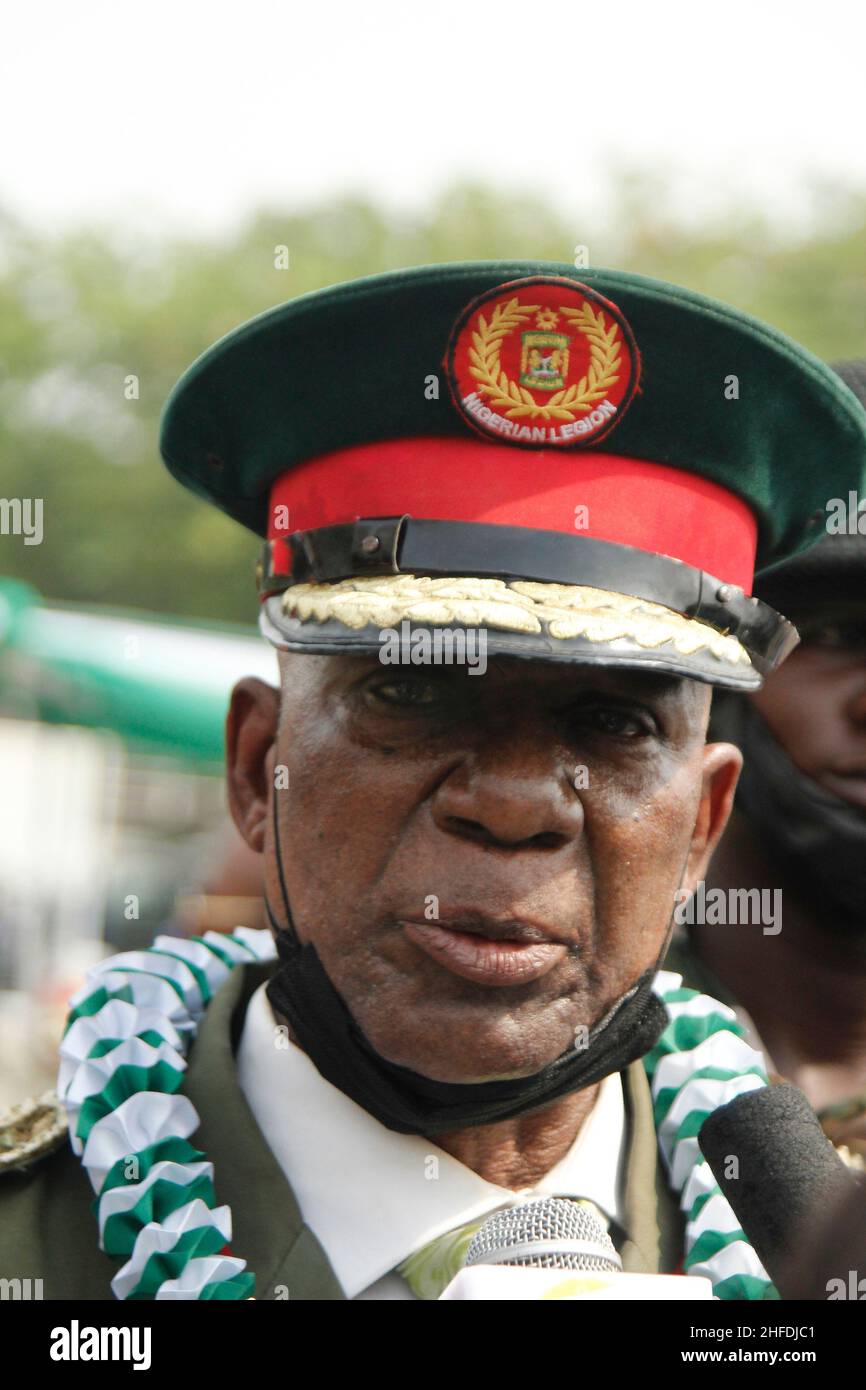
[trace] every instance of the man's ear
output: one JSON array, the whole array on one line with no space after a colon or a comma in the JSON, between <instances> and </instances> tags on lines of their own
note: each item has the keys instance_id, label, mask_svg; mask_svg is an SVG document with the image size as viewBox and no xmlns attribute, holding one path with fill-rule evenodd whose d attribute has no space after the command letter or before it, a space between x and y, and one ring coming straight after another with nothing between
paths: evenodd
<instances>
[{"instance_id":1,"label":"man's ear","mask_svg":"<svg viewBox=\"0 0 866 1390\"><path fill-rule=\"evenodd\" d=\"M277 689L256 678L248 677L238 682L233 689L226 724L226 759L228 800L231 813L237 827L249 847L259 853L263 853L281 698Z\"/></svg>"},{"instance_id":2,"label":"man's ear","mask_svg":"<svg viewBox=\"0 0 866 1390\"><path fill-rule=\"evenodd\" d=\"M741 752L735 745L724 743L712 743L703 748L703 776L701 796L689 855L681 886L684 891L693 892L699 881L704 878L712 856L725 828L733 806L735 792L743 761Z\"/></svg>"}]
</instances>

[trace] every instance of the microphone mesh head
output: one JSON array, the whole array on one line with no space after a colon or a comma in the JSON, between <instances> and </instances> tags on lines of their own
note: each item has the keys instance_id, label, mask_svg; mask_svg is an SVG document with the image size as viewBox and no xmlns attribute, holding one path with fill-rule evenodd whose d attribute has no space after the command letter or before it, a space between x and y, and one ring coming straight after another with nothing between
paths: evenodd
<instances>
[{"instance_id":1,"label":"microphone mesh head","mask_svg":"<svg viewBox=\"0 0 866 1390\"><path fill-rule=\"evenodd\" d=\"M496 1212L488 1218L476 1233L467 1250L465 1265L498 1264L603 1272L621 1271L621 1261L610 1237L595 1214L574 1200L546 1196L521 1205Z\"/></svg>"}]
</instances>

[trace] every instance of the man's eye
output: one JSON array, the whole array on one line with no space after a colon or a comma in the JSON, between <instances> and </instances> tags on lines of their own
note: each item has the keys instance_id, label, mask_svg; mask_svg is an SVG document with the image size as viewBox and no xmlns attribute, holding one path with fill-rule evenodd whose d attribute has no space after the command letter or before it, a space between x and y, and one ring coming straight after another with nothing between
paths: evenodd
<instances>
[{"instance_id":1,"label":"man's eye","mask_svg":"<svg viewBox=\"0 0 866 1390\"><path fill-rule=\"evenodd\" d=\"M631 739L651 736L653 730L650 720L631 711L608 707L597 707L583 710L578 714L578 721L596 731L613 737Z\"/></svg>"},{"instance_id":2,"label":"man's eye","mask_svg":"<svg viewBox=\"0 0 866 1390\"><path fill-rule=\"evenodd\" d=\"M408 707L429 706L439 702L440 692L433 682L409 679L392 679L369 687L368 692L375 700L388 705Z\"/></svg>"}]
</instances>

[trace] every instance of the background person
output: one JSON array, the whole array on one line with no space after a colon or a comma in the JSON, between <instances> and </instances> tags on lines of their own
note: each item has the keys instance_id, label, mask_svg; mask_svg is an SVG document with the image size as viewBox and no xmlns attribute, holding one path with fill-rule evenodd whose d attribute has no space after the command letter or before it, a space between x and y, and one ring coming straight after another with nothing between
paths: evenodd
<instances>
[{"instance_id":1,"label":"background person","mask_svg":"<svg viewBox=\"0 0 866 1390\"><path fill-rule=\"evenodd\" d=\"M751 1022L753 1040L776 1071L798 1085L810 1098L828 1135L863 1167L866 1154L866 534L829 534L815 547L758 578L755 592L792 619L801 635L801 644L759 692L716 698L711 722L713 734L740 745L745 759L731 819L706 879L707 889L781 889L782 930L765 934L760 923L698 923L677 933L667 961L691 983L738 1007ZM866 398L866 361L837 364L837 370L862 400Z\"/></svg>"}]
</instances>

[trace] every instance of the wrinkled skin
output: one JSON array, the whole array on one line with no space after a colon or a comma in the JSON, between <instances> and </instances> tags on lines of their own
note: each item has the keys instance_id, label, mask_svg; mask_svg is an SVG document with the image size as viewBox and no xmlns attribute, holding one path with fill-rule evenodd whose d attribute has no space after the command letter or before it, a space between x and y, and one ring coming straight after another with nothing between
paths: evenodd
<instances>
[{"instance_id":1,"label":"wrinkled skin","mask_svg":"<svg viewBox=\"0 0 866 1390\"><path fill-rule=\"evenodd\" d=\"M705 743L709 689L689 680L506 659L491 661L483 677L452 667L384 667L375 657L282 655L282 695L257 680L243 680L235 689L227 728L231 811L249 845L264 854L267 892L278 921L284 919L275 861L270 803L275 763L288 768L289 788L278 794L282 851L293 918L301 940L312 939L332 981L373 1046L386 1058L436 1079L464 1083L533 1074L573 1044L577 1027L595 1023L656 959L665 941L677 889L699 880L729 812L741 758L731 745ZM451 974L408 939L399 919L424 916L428 895L437 895L441 916L458 907L478 908L499 920L518 917L545 928L564 948L556 967L532 983L491 989ZM588 789L573 786L578 764L588 768Z\"/></svg>"}]
</instances>

